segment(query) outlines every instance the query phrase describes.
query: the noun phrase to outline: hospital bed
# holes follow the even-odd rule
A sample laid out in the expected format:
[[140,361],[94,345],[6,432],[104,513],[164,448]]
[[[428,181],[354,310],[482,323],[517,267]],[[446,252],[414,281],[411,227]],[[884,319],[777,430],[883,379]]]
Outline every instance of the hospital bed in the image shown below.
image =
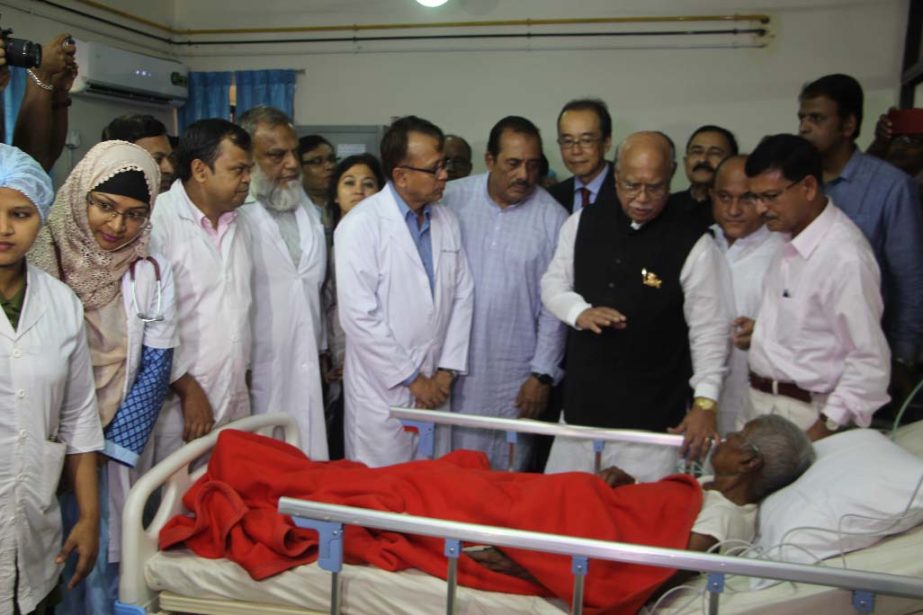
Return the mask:
[[[205,468],[190,473],[190,465],[208,453],[218,439],[215,432],[182,448],[141,478],[132,489],[124,510],[123,558],[118,613],[265,613],[269,614],[362,613],[549,613],[579,612],[583,575],[593,559],[608,559],[707,572],[683,592],[671,593],[657,607],[656,613],[845,613],[852,612],[902,614],[923,610],[923,526],[846,556],[847,569],[800,565],[598,541],[438,520],[282,498],[278,508],[302,526],[318,529],[321,540],[320,557],[316,563],[293,569],[261,582],[253,581],[239,566],[227,560],[205,560],[184,549],[157,552],[158,530],[175,514],[182,511],[181,496]],[[510,595],[455,586],[452,582],[460,541],[524,548],[573,556],[575,605],[541,597]],[[418,571],[388,572],[368,566],[347,566],[338,555],[338,543],[344,523],[445,538],[449,583]],[[514,447],[519,433],[538,433],[591,439],[598,454],[602,447],[595,442],[632,441],[678,446],[681,441],[677,436],[589,428],[395,408],[391,413],[419,432],[421,451],[430,447],[435,426],[441,423],[503,430]],[[264,415],[245,419],[224,427],[275,435],[297,445],[297,432],[291,419],[282,415]],[[162,503],[149,527],[142,528],[143,508],[150,494],[163,486]],[[751,592],[746,582],[748,576],[781,580],[777,586]]]

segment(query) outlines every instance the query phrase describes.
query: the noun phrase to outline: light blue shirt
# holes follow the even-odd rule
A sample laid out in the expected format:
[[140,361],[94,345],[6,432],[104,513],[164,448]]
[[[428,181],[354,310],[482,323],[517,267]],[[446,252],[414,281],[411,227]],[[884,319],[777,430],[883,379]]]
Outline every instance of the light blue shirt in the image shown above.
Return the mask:
[[[396,202],[420,257],[428,278],[431,294],[434,292],[434,271],[430,225],[430,212],[431,204],[426,204],[423,208],[423,225],[419,224],[417,215],[405,202],[390,182],[387,184]],[[420,372],[419,367],[401,384],[408,386],[416,379]]]
[[882,273],[882,292],[885,302],[884,329],[895,357],[912,360],[923,336],[923,225],[917,188],[911,177],[889,164],[857,150],[837,178],[824,185],[825,194],[858,226],[870,243]]
[[581,188],[586,188],[590,191],[589,200],[590,204],[595,203],[602,185],[608,175],[608,165],[605,163],[600,173],[586,185],[578,177],[574,176],[574,189],[573,214],[582,209],[582,198],[580,192]]
[[430,228],[430,212],[431,204],[427,204],[422,208],[423,218],[423,225],[419,224],[417,215],[406,203],[394,188],[389,181],[388,186],[392,193],[416,247],[427,275],[431,292],[434,290],[434,271],[432,247]]

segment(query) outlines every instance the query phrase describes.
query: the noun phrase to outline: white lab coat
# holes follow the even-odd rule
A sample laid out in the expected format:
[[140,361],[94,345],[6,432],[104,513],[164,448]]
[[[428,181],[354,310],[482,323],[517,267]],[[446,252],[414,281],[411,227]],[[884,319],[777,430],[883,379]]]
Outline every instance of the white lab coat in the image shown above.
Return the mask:
[[0,614],[13,613],[13,586],[18,560],[20,612],[28,613],[53,589],[62,570],[52,562],[62,545],[61,517],[56,492],[66,455],[102,450],[103,443],[90,358],[85,332],[82,304],[70,288],[38,268],[28,264],[26,295],[18,327],[14,330],[5,316],[0,315]]
[[305,203],[294,211],[300,238],[301,256],[297,267],[293,262],[277,223],[259,202],[251,200],[239,210],[253,238],[253,351],[251,399],[253,413],[283,412],[292,416],[298,425],[301,447],[312,460],[328,460],[328,452],[320,369],[318,357],[324,333],[323,315],[320,298],[326,271],[326,244],[324,229],[314,207],[305,196]]
[[[134,384],[140,365],[143,346],[162,349],[175,348],[178,344],[175,289],[172,268],[164,256],[152,253],[151,257],[156,259],[159,265],[162,297],[158,311],[157,299],[158,283],[153,265],[148,261],[139,261],[135,267],[135,287],[136,305],[133,298],[130,271],[124,274],[121,281],[121,293],[127,320],[127,356],[126,375],[122,398],[124,401]],[[133,469],[114,461],[107,464],[109,500],[109,533],[108,562],[113,563],[120,561],[121,531],[121,513],[129,490],[136,480],[153,465],[154,441],[152,436]],[[139,312],[152,316],[162,315],[164,320],[145,323],[138,316]]]
[[[181,181],[176,180],[168,192],[159,195],[152,216],[151,250],[163,255],[172,267],[175,282],[177,319],[180,342],[174,357],[172,382],[186,373],[194,377],[205,392],[213,409],[216,427],[250,414],[249,396],[246,383],[246,372],[249,367],[252,344],[250,319],[252,262],[249,232],[239,219],[232,221],[221,241],[219,250],[203,225],[209,223],[189,199]],[[181,447],[184,422],[179,397],[170,393],[155,430],[155,463]]]
[[347,457],[376,467],[407,461],[413,457],[412,438],[389,413],[390,406],[411,406],[414,401],[408,387],[401,384],[417,370],[430,377],[438,367],[464,372],[466,368],[473,306],[473,286],[456,218],[443,204],[432,205],[430,227],[435,283],[431,291],[424,266],[389,186],[362,202],[341,221],[335,233],[335,260],[339,314],[346,337],[346,353],[344,369],[345,410],[345,445]]

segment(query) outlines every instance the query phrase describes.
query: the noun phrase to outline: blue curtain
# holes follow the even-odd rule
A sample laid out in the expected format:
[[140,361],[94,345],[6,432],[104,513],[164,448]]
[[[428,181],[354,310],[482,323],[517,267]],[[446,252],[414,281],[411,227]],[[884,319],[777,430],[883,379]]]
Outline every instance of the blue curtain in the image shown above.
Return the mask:
[[26,86],[26,70],[19,67],[10,67],[11,75],[10,81],[3,93],[4,125],[4,134],[0,135],[4,143],[8,144],[12,144],[15,125],[18,113],[20,109]]
[[238,118],[248,110],[259,105],[265,105],[275,107],[293,118],[295,82],[296,75],[295,70],[289,69],[238,71],[235,74],[237,95],[236,114]]
[[216,118],[230,120],[230,103],[229,94],[233,72],[190,72],[188,76],[189,80],[189,97],[179,115],[181,131],[194,122],[201,119]]

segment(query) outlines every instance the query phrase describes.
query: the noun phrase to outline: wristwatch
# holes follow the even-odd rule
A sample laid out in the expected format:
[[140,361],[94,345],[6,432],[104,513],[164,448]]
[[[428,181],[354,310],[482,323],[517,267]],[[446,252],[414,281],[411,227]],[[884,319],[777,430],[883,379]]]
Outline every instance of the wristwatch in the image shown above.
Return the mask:
[[453,381],[458,378],[458,372],[454,370],[443,368],[438,368],[437,371],[445,372],[446,373],[450,375]]
[[821,412],[820,417],[824,422],[825,427],[828,431],[835,432],[839,430],[842,426],[834,420],[827,416],[822,413]]
[[538,380],[540,384],[545,385],[553,385],[553,380],[552,376],[543,373],[535,372],[531,372],[531,376]]
[[713,400],[703,397],[696,397],[693,402],[693,406],[700,409],[713,412],[717,410],[717,402]]

